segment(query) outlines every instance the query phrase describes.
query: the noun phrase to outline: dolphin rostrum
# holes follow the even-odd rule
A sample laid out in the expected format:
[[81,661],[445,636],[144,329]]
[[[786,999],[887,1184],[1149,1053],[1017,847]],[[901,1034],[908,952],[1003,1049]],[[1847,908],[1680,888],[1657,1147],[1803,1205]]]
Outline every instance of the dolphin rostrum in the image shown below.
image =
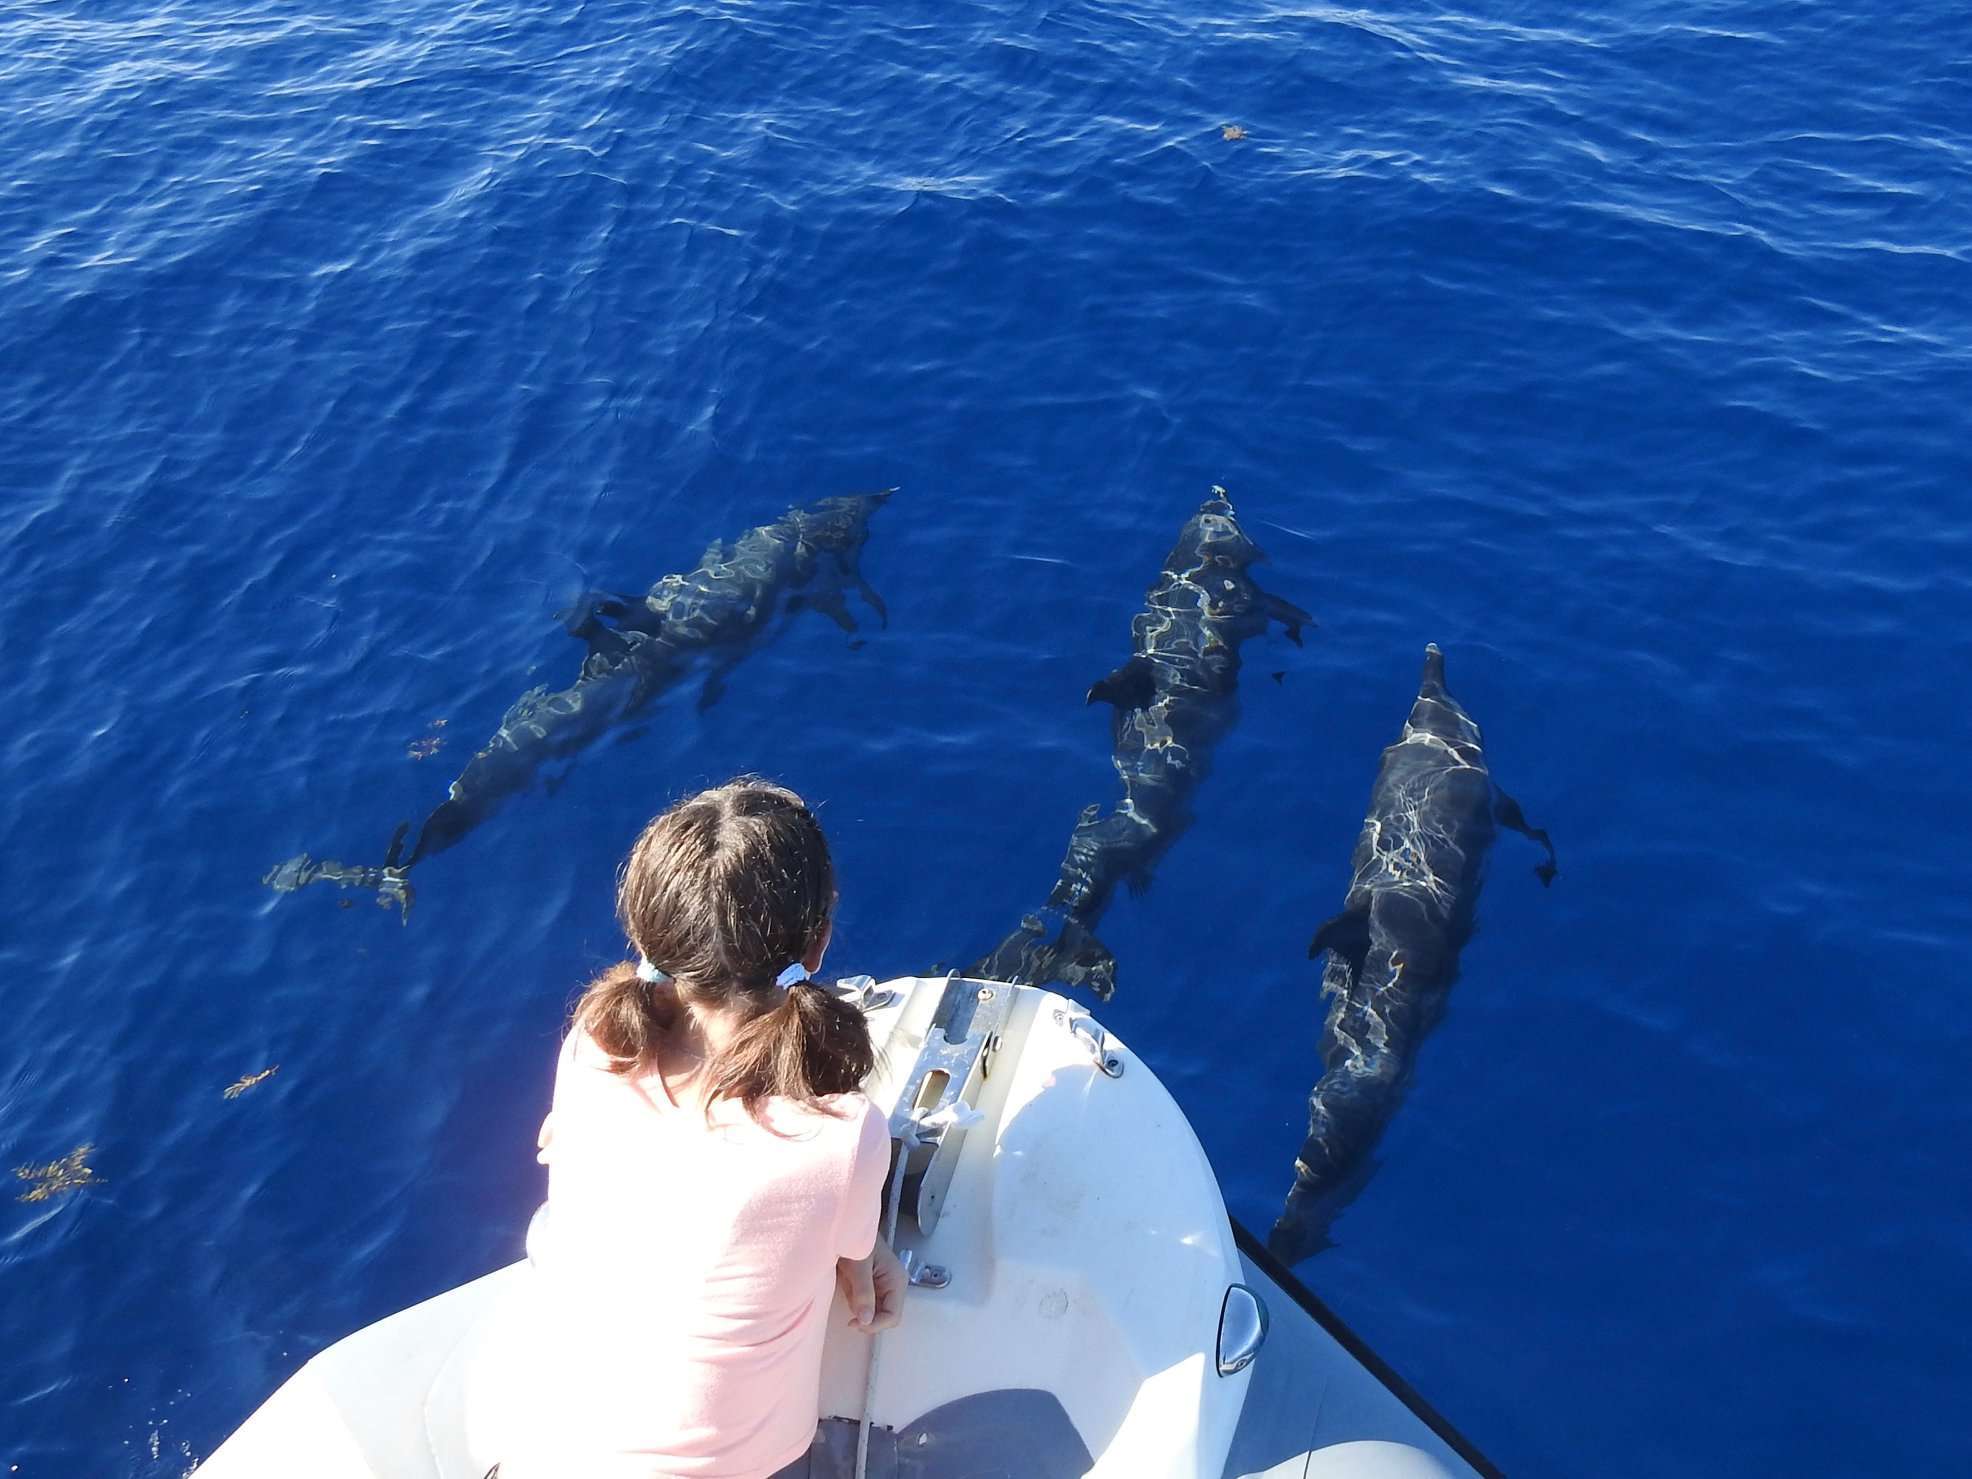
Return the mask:
[[1233,722],[1241,644],[1278,620],[1296,645],[1313,618],[1293,604],[1260,589],[1249,570],[1265,556],[1240,527],[1224,488],[1215,487],[1181,531],[1132,626],[1133,656],[1090,688],[1085,701],[1113,705],[1113,759],[1125,796],[1106,816],[1095,803],[1086,807],[1072,833],[1057,881],[1041,914],[1031,915],[968,974],[1022,983],[1084,985],[1106,1000],[1115,988],[1115,959],[1093,932],[1119,883],[1139,892],[1147,886],[1155,863],[1190,823],[1189,798],[1206,773],[1211,747]]
[[1326,1247],[1328,1226],[1369,1177],[1371,1151],[1400,1100],[1420,1043],[1442,1015],[1462,947],[1471,933],[1486,854],[1501,824],[1545,846],[1548,857],[1535,869],[1545,885],[1556,875],[1554,852],[1546,832],[1528,826],[1518,804],[1494,786],[1487,767],[1479,728],[1444,687],[1444,656],[1435,644],[1427,647],[1418,694],[1398,741],[1385,750],[1352,859],[1352,879],[1342,911],[1319,927],[1308,950],[1311,960],[1327,952],[1322,989],[1330,1004],[1319,1042],[1324,1071],[1310,1094],[1310,1128],[1295,1162],[1294,1183],[1268,1241],[1273,1253],[1292,1263]]
[[691,571],[663,576],[641,597],[588,592],[564,618],[567,630],[590,648],[573,685],[556,691],[540,686],[522,695],[421,826],[408,857],[401,855],[406,827],[400,827],[382,868],[358,867],[302,855],[274,867],[262,881],[282,893],[316,882],[378,888],[380,904],[396,903],[407,914],[413,896],[405,875],[414,864],[456,844],[511,796],[526,790],[548,762],[571,757],[709,660],[712,666],[700,698],[701,709],[716,701],[732,668],[754,648],[776,613],[812,605],[848,631],[856,629],[843,592],[854,588],[886,624],[884,603],[861,575],[859,561],[871,517],[894,489],[876,493],[827,498],[794,507],[772,522],[710,546]]

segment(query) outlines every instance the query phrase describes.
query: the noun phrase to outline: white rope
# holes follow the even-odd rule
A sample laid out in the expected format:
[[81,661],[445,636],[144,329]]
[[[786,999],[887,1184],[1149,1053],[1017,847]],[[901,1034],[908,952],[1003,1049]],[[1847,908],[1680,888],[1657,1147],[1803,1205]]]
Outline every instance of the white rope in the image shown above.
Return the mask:
[[[963,1129],[983,1121],[985,1115],[960,1098],[933,1112],[914,1110],[903,1139],[890,1187],[881,1235],[886,1245],[894,1251],[904,1178],[911,1149],[928,1142],[942,1141],[943,1133],[954,1128]],[[868,1446],[878,1374],[882,1332],[872,1334],[863,1410],[859,1424],[854,1479],[866,1479]],[[910,1285],[907,1271],[904,1285]]]
[[[862,1415],[859,1422],[854,1473],[854,1479],[866,1479],[870,1430],[879,1368],[882,1332],[871,1335],[868,1368]],[[896,1229],[909,1153],[916,1136],[912,1134],[901,1146],[888,1195],[886,1214],[880,1236],[894,1250]]]

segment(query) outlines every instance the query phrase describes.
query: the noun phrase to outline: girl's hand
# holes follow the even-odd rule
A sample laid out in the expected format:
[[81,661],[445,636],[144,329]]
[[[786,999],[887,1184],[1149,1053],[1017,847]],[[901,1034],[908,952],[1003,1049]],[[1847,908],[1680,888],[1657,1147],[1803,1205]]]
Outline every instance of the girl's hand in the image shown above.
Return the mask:
[[900,1322],[906,1279],[902,1266],[896,1255],[882,1239],[878,1239],[870,1256],[861,1260],[837,1259],[837,1281],[850,1311],[850,1327],[870,1335],[895,1326]]

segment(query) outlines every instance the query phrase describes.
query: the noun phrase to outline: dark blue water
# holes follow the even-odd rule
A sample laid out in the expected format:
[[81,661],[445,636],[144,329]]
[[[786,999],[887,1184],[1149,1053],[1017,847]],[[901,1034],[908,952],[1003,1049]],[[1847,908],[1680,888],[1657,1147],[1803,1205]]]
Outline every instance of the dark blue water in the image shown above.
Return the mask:
[[[1188,1105],[1240,1218],[1264,1227],[1289,1182],[1321,1012],[1306,937],[1339,904],[1368,787],[1434,639],[1506,785],[1557,838],[1563,875],[1545,892],[1519,839],[1500,842],[1462,977],[1368,1186],[1306,1277],[1474,1440],[1516,1475],[1954,1471],[1972,1467],[1967,1089],[1968,401],[1972,379],[1972,29],[1961,6],[1694,1],[1623,6],[986,5],[23,3],[0,10],[0,622],[4,622],[0,1171],[93,1144],[93,1184],[0,1211],[0,1455],[10,1475],[179,1476],[305,1357],[355,1326],[511,1258],[542,1181],[531,1151],[567,993],[615,953],[610,871],[646,814],[685,788],[756,768],[822,801],[844,876],[836,965],[897,972],[978,955],[1043,898],[1078,809],[1114,797],[1105,712],[1083,708],[1181,520],[1219,482],[1272,558],[1263,579],[1322,619],[1308,646],[1249,644],[1241,716],[1150,894],[1109,912],[1124,985],[1106,1014]],[[576,650],[552,615],[584,582],[636,589],[801,498],[895,484],[865,562],[893,617],[860,646],[818,616],[796,620],[701,713],[690,690],[424,867],[410,923],[324,888],[278,898],[257,879],[296,851],[378,862],[393,825],[427,810],[520,691],[571,677]]]

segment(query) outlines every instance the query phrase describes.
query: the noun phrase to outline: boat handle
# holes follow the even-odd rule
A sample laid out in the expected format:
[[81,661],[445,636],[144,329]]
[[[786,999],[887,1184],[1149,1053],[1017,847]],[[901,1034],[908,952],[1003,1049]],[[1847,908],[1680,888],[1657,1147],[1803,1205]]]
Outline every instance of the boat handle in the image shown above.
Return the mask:
[[1096,1067],[1111,1079],[1122,1076],[1124,1064],[1120,1055],[1110,1050],[1105,1030],[1093,1018],[1079,1014],[1071,1016],[1057,1008],[1054,1014],[1056,1022],[1066,1028],[1072,1036],[1081,1042]]
[[1217,1370],[1222,1377],[1234,1375],[1246,1369],[1258,1355],[1266,1340],[1270,1326],[1270,1318],[1265,1302],[1248,1286],[1236,1283],[1229,1286],[1222,1303],[1217,1344]]

